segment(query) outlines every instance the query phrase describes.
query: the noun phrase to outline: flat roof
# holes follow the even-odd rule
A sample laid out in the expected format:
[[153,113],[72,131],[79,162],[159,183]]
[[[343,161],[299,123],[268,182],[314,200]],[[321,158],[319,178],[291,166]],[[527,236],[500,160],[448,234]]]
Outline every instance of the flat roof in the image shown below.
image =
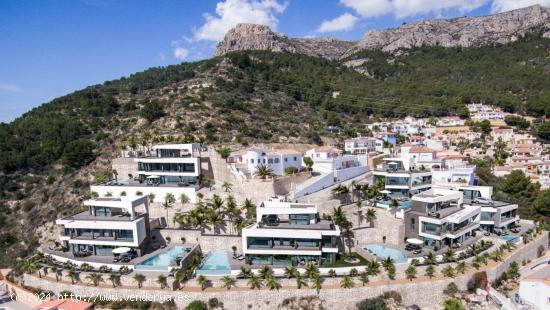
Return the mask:
[[496,208],[508,206],[513,205],[515,205],[515,203],[492,200],[491,203],[487,203],[475,202],[474,200],[468,199],[464,199],[464,203],[467,204],[475,206],[488,207],[496,207]]

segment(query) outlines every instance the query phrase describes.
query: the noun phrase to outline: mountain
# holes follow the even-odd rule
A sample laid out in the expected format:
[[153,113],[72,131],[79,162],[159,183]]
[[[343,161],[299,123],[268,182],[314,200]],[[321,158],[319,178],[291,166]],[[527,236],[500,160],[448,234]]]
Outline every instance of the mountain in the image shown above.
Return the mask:
[[424,46],[461,47],[470,47],[514,42],[530,33],[543,30],[543,37],[550,37],[550,9],[537,5],[488,16],[425,20],[404,25],[392,29],[376,30],[368,31],[361,40],[357,42],[340,40],[328,38],[310,39],[294,39],[274,32],[267,26],[251,24],[239,24],[228,32],[222,41],[218,44],[214,55],[219,56],[232,51],[249,50],[267,50],[275,52],[290,52],[331,59],[339,59],[347,57],[359,51],[367,49],[378,49],[391,52],[401,49],[407,49]]
[[426,20],[403,25],[397,28],[391,29],[369,31],[364,36],[353,48],[354,51],[365,49],[381,49],[385,51],[394,51],[399,49],[426,46],[459,47],[468,47],[492,44],[503,44],[515,41],[529,33],[540,28],[546,29],[543,37],[550,37],[550,9],[537,5],[488,16],[474,17],[465,17],[449,19],[440,19]]
[[284,52],[297,53],[317,57],[323,57],[329,59],[338,59],[353,46],[357,42],[339,40],[331,38],[305,39],[292,39],[280,34],[274,32],[268,27],[263,25],[249,24],[238,24],[237,26],[228,31],[223,40],[219,42],[213,56],[220,56],[232,51],[249,50],[267,50],[275,52]]

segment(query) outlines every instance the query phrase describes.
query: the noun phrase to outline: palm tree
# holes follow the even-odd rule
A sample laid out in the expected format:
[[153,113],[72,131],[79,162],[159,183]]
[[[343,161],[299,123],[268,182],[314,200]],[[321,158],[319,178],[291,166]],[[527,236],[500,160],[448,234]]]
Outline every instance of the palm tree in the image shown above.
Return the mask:
[[235,287],[236,281],[237,280],[232,277],[228,276],[224,276],[222,279],[223,283],[223,287],[226,287],[229,291],[233,285]]
[[366,270],[367,268],[367,273],[372,276],[377,276],[380,272],[380,264],[375,260],[369,260],[367,263]]
[[359,276],[363,286],[365,286],[369,281],[369,275],[367,271],[362,271],[364,272],[361,272]]
[[262,278],[265,279],[270,276],[272,275],[272,271],[270,267],[267,265],[262,265],[259,270],[259,273]]
[[388,256],[382,261],[382,265],[386,270],[390,268],[394,265],[394,260],[389,256]]
[[153,203],[155,198],[155,194],[151,193],[150,192],[147,196],[147,197],[149,204],[152,204]]
[[435,273],[435,269],[433,265],[429,265],[426,269],[426,275],[431,279]]
[[454,278],[455,274],[455,272],[454,268],[450,265],[448,265],[441,271],[443,275],[447,277]]
[[111,282],[114,288],[119,285],[120,285],[120,280],[121,276],[119,274],[111,273],[108,278]]
[[285,276],[289,279],[295,276],[298,272],[297,268],[294,266],[288,266],[284,268],[284,272]]
[[360,227],[361,225],[362,216],[362,212],[361,208],[363,207],[361,200],[358,200],[355,205],[357,209],[357,213],[358,223],[357,227]]
[[237,277],[242,278],[247,278],[251,277],[252,273],[251,269],[250,268],[245,266],[242,266],[241,265],[239,275],[238,273]]
[[226,181],[222,183],[221,188],[224,189],[225,192],[230,192],[232,189],[232,185],[233,187],[232,183]]
[[480,255],[476,255],[473,261],[472,262],[472,266],[477,269],[479,269],[481,265],[482,262],[483,264],[483,257]]
[[395,214],[393,215],[396,216],[397,210],[398,206],[399,208],[399,203],[396,199],[392,199],[392,200],[389,206],[390,206],[391,212]]
[[135,274],[133,277],[134,281],[136,281],[138,285],[138,288],[141,288],[143,283],[145,282],[146,278],[146,276],[142,274]]
[[360,190],[361,195],[363,199],[367,199],[369,198],[368,196],[369,188],[369,184],[362,184]]
[[164,201],[162,205],[166,212],[166,220],[167,226],[169,222],[168,211],[169,208],[172,208],[173,204],[176,200],[173,194],[171,193],[167,193],[164,198]]
[[180,194],[179,199],[181,203],[182,204],[186,204],[190,202],[190,200],[189,195],[188,197],[185,193],[181,193],[183,194]]
[[251,274],[249,278],[247,283],[248,285],[251,289],[256,289],[254,288],[260,289],[262,285],[262,280],[257,275],[253,274]]
[[306,282],[304,277],[298,272],[295,275],[296,285],[299,290],[302,286],[306,286],[307,288],[307,282]]
[[408,267],[405,271],[406,277],[411,281],[415,278],[416,278],[417,271],[415,266],[412,264],[408,266]]
[[354,180],[351,182],[351,186],[353,197],[357,198],[360,201],[361,198],[360,195],[362,187],[361,183],[360,185],[356,180]]
[[333,278],[336,277],[337,274],[335,270],[334,269],[330,269],[328,272],[328,275]]
[[345,214],[341,206],[337,206],[339,207],[333,208],[333,212],[332,217],[335,224],[339,226],[344,222],[347,221],[346,215]]
[[32,274],[38,271],[39,277],[40,278],[41,278],[40,267],[33,259],[28,259],[26,260],[25,260],[21,268],[22,268],[23,272],[30,274]]
[[205,289],[208,285],[209,284],[209,280],[203,275],[199,275],[199,277],[197,279],[197,283],[200,285],[201,289],[201,290],[205,290]]
[[177,283],[178,287],[186,278],[187,280],[187,276],[185,272],[181,270],[177,270],[174,274],[174,282]]
[[271,169],[267,166],[263,164],[261,164],[257,166],[257,170],[254,174],[262,179],[265,179],[269,177],[272,177],[276,174],[274,174],[272,169]]
[[95,286],[96,286],[100,285],[98,284],[105,281],[104,280],[100,273],[91,273],[85,278],[89,280],[89,282]]
[[431,265],[437,265],[437,260],[435,254],[431,251],[429,251],[426,256],[425,259],[426,264]]
[[[86,272],[87,272],[92,270],[92,266],[90,264],[86,263],[82,263],[80,266],[80,270]],[[64,266],[64,268],[68,268],[66,267]],[[70,263],[69,261],[68,263]]]
[[370,228],[371,227],[374,227],[374,220],[378,219],[377,218],[376,214],[376,210],[373,208],[368,208],[366,214],[366,218],[369,223]]
[[460,262],[456,265],[455,269],[457,273],[465,274],[464,273],[466,272],[467,266],[466,262],[462,261],[463,262]]
[[54,266],[50,266],[52,267],[50,268],[52,272],[54,272],[56,279],[57,282],[59,282],[59,275],[62,269],[57,268],[57,266],[53,265]]
[[244,208],[247,219],[251,219],[251,218],[255,217],[256,210],[256,206],[253,203],[249,198],[246,198],[244,201],[242,208],[243,210]]
[[67,275],[71,280],[71,284],[74,284],[76,279],[78,279],[78,275],[76,271],[74,269],[70,269],[67,274]]
[[354,282],[352,277],[347,275],[345,275],[342,279],[340,284],[342,288],[352,288],[354,286]]
[[322,277],[318,274],[316,274],[311,280],[311,287],[316,290],[316,291],[318,295],[322,287],[322,283],[324,282],[324,278]]
[[447,251],[444,254],[444,260],[447,262],[451,262],[455,261],[455,253],[453,249],[449,247]]
[[161,289],[163,289],[168,286],[167,279],[167,277],[163,275],[159,275],[156,280],[156,281],[160,286]]
[[349,254],[350,257],[352,254],[352,248],[354,243],[353,239],[355,235],[354,231],[353,231],[351,222],[347,221],[339,225],[341,230],[341,236],[347,240],[346,242],[348,246]]
[[265,286],[271,290],[275,290],[274,289],[278,290],[281,286],[277,279],[277,278],[272,275],[269,275],[265,280]]
[[315,275],[319,274],[319,270],[316,264],[312,262],[310,262],[305,265],[305,274],[308,278],[312,279]]
[[334,196],[337,197],[345,202],[347,201],[347,196],[349,193],[349,188],[341,184],[340,184],[331,190],[331,191]]

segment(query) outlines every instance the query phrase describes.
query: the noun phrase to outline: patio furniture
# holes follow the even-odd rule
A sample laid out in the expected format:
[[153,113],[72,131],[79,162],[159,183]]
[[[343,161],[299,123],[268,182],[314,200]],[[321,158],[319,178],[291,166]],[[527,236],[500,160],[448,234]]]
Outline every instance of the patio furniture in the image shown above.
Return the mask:
[[417,249],[413,251],[413,254],[417,255],[422,253],[422,250],[421,249]]

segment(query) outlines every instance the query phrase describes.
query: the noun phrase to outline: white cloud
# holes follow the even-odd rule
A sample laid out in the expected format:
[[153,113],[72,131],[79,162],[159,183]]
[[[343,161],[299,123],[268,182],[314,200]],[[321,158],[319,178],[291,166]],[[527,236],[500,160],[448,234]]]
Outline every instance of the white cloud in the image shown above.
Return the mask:
[[346,31],[351,30],[355,25],[359,18],[349,13],[345,13],[331,20],[327,20],[323,21],[317,30],[317,32],[327,32]]
[[189,53],[189,51],[185,48],[181,47],[177,46],[179,47],[175,47],[174,52],[174,57],[179,60],[184,60],[188,57]]
[[453,12],[464,13],[469,12],[485,4],[490,0],[339,0],[343,5],[354,10],[363,17],[376,17],[392,13],[397,19],[423,14],[430,14],[441,15],[446,12]]
[[163,53],[159,53],[159,58],[161,61],[165,61],[166,59],[166,55]]
[[217,3],[215,15],[204,13],[205,23],[194,32],[194,40],[201,40],[218,41],[222,40],[226,32],[235,26],[239,23],[253,23],[266,25],[275,30],[277,26],[278,22],[276,15],[281,13],[286,9],[287,3],[281,3],[277,0],[226,0]]
[[513,10],[537,4],[539,4],[543,6],[550,7],[550,0],[493,0],[491,8],[491,13],[495,13]]
[[1,91],[12,92],[19,92],[21,91],[18,86],[12,83],[0,83],[0,89]]

